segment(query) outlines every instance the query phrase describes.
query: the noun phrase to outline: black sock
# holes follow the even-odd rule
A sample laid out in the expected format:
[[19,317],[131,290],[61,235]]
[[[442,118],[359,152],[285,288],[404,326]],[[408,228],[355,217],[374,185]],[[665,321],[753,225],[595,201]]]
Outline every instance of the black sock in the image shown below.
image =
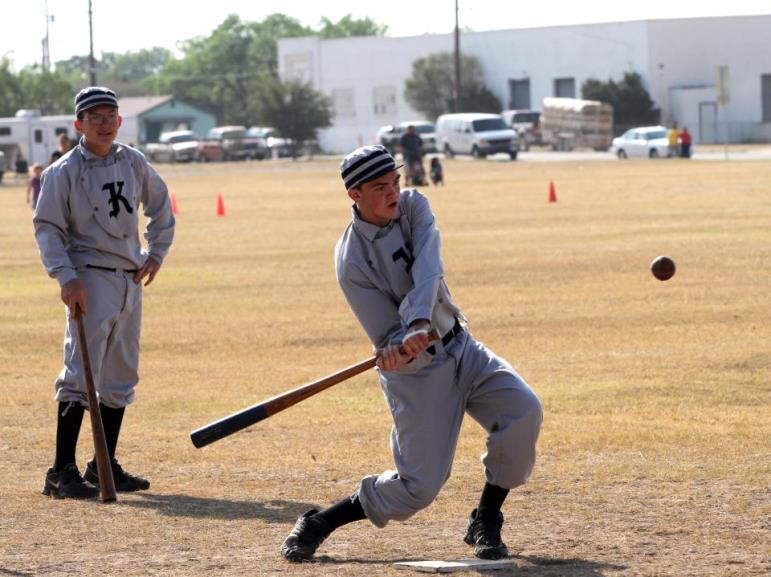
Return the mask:
[[346,498],[324,510],[318,513],[330,526],[332,531],[346,524],[367,518],[359,500],[358,494]]
[[79,402],[59,402],[57,412],[56,453],[53,468],[56,472],[62,470],[67,464],[76,462],[76,448],[84,412],[84,408]]
[[100,402],[100,410],[109,456],[111,460],[115,458],[115,454],[119,435],[125,410],[125,406],[117,409],[108,407]]
[[495,515],[500,511],[503,504],[508,495],[509,490],[487,483],[486,483],[483,490],[478,507],[478,515]]

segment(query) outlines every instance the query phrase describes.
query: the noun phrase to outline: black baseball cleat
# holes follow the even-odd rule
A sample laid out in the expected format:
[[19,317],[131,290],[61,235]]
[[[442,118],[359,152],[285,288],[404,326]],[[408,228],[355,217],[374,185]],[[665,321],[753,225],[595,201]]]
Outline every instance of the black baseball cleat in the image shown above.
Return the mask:
[[[132,492],[149,489],[150,485],[148,480],[127,473],[115,459],[111,460],[111,465],[116,492]],[[83,478],[98,487],[99,483],[97,467],[95,461],[93,460],[88,462]]]
[[495,560],[508,557],[508,550],[506,545],[502,542],[500,533],[504,521],[503,514],[499,511],[492,517],[477,515],[477,509],[474,509],[471,513],[467,530],[464,540],[467,544],[474,546],[474,555],[478,558],[488,560]]
[[47,472],[45,478],[44,487],[42,491],[44,495],[56,498],[89,499],[97,497],[99,493],[98,487],[83,479],[77,467],[74,463],[68,463],[63,469],[56,471],[51,467]]
[[298,563],[310,560],[319,546],[332,531],[327,522],[317,514],[317,508],[308,511],[298,518],[294,527],[282,545],[280,551],[282,556],[291,562]]

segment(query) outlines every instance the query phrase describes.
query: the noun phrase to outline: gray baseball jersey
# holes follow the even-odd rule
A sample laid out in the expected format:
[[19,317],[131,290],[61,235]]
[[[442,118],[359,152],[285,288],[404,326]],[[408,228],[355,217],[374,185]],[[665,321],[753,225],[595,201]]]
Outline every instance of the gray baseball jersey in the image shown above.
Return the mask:
[[[487,481],[502,488],[513,488],[526,482],[535,463],[535,446],[542,419],[542,410],[536,395],[507,362],[491,352],[464,329],[454,338],[437,341],[417,358],[394,372],[379,371],[381,385],[393,418],[391,445],[396,471],[365,477],[359,486],[359,497],[368,519],[377,526],[384,526],[390,520],[404,520],[431,503],[449,476],[463,416],[467,412],[488,431],[487,451],[482,458]],[[335,257],[338,282],[351,308],[376,347],[401,342],[411,321],[427,318],[445,336],[463,317],[447,290],[440,253],[440,236],[427,198],[415,189],[401,191],[398,216],[383,228],[362,221],[354,206],[352,220],[337,243]]]
[[[139,329],[141,321],[141,286],[132,281],[133,271],[141,267],[149,255],[161,264],[173,240],[175,222],[165,183],[140,152],[118,143],[114,144],[110,153],[103,158],[91,153],[81,140],[80,144],[43,172],[40,198],[33,219],[35,234],[42,262],[48,274],[62,286],[76,278],[82,278],[88,290],[87,313],[84,320],[95,383],[102,402],[113,407],[121,407],[132,402],[137,379]],[[56,381],[56,399],[65,402],[76,400],[85,404],[85,387],[74,323],[68,311],[68,323],[65,335],[65,365]],[[145,234],[147,250],[143,250],[138,231],[138,213],[140,204],[147,219]]]

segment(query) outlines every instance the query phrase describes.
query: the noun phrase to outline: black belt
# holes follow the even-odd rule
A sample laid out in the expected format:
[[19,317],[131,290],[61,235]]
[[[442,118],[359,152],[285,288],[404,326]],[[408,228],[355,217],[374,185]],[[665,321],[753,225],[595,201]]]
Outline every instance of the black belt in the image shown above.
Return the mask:
[[123,272],[130,273],[134,273],[138,272],[138,269],[120,269],[100,266],[87,264],[85,266],[86,268],[102,270],[114,273],[118,272],[119,270]]
[[452,329],[441,338],[441,342],[445,347],[452,339],[463,331],[463,327],[460,322],[458,318],[456,318],[455,323]]
[[[455,323],[452,329],[441,338],[442,345],[445,346],[453,340],[457,335],[461,333],[464,329],[460,322],[458,318],[455,318]],[[436,352],[435,346],[432,345],[426,349],[433,356]]]

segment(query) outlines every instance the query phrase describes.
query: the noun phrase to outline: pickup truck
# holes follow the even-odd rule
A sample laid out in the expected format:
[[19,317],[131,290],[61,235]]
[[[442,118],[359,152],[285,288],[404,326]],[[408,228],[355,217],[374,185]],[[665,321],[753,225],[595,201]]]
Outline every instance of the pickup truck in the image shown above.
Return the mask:
[[158,143],[150,143],[145,146],[145,154],[150,161],[159,162],[176,162],[193,161],[198,159],[199,138],[193,131],[187,130],[180,130],[161,133]]
[[199,156],[202,161],[217,161],[244,160],[253,156],[253,151],[247,148],[247,141],[246,128],[243,126],[219,126],[211,129],[204,140],[199,143]]

